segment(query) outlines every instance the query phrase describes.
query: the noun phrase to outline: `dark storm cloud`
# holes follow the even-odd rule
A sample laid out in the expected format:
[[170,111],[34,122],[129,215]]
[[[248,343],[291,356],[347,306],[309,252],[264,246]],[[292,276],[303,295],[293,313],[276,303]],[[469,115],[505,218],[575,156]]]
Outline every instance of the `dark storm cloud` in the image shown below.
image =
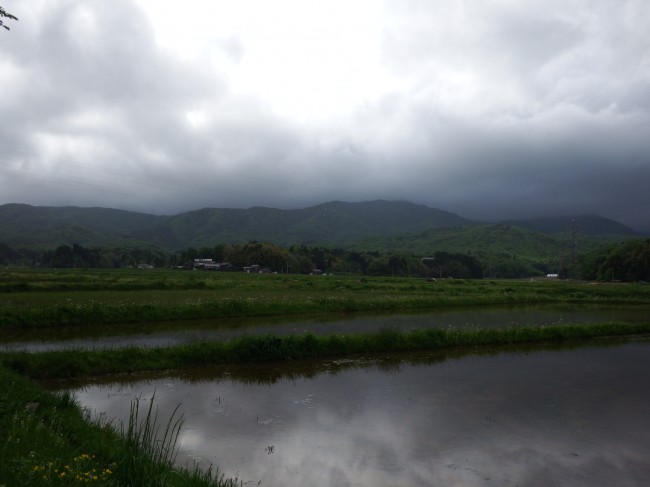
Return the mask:
[[[650,192],[645,187],[650,178],[650,49],[647,42],[650,7],[643,1],[493,2],[385,2],[381,50],[382,67],[391,81],[382,94],[361,101],[347,113],[309,123],[281,114],[259,93],[241,91],[223,65],[182,57],[159,44],[147,11],[131,1],[97,2],[67,0],[63,2],[38,2],[24,12],[14,9],[21,22],[0,39],[0,75],[3,128],[0,132],[0,203],[17,202],[46,205],[100,205],[160,213],[173,213],[205,206],[254,206],[297,207],[331,200],[404,199],[457,212],[466,217],[491,220],[552,214],[598,213],[650,231]],[[233,66],[246,62],[251,40],[234,33],[215,34],[214,45]]]

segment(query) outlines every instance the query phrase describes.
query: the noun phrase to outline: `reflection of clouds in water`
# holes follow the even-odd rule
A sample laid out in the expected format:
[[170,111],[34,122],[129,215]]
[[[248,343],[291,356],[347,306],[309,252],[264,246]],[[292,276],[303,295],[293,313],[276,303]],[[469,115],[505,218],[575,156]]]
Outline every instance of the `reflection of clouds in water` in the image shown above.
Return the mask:
[[[539,444],[536,438],[529,438],[533,446],[501,445],[495,448],[458,450],[453,453],[457,462],[446,465],[453,471],[453,476],[446,479],[435,477],[446,481],[441,485],[510,485],[543,486],[556,485],[579,486],[644,485],[642,479],[647,478],[648,472],[647,462],[639,453],[626,448],[620,450],[615,448],[607,453],[597,450],[587,451],[583,450],[580,454],[567,451],[566,442],[570,442],[570,438],[564,437],[555,442]],[[459,476],[464,479],[459,483]]]
[[387,374],[378,368],[354,369],[309,378],[280,380],[275,385],[253,385],[224,380],[193,383],[168,379],[115,387],[89,387],[78,393],[81,403],[114,418],[127,416],[131,397],[150,398],[155,391],[160,418],[167,418],[180,402],[185,422],[180,438],[180,464],[199,457],[201,465],[215,464],[227,475],[238,475],[245,481],[263,481],[263,485],[452,485],[475,486],[500,485],[619,485],[649,478],[650,468],[645,460],[650,453],[646,432],[650,429],[650,393],[646,386],[650,362],[647,345],[630,345],[618,348],[469,358],[424,366],[402,365],[399,373]]
[[185,451],[187,455],[197,459],[202,457],[193,455],[192,452],[199,452],[205,450],[206,442],[207,439],[203,433],[196,429],[183,428],[178,438],[178,446]]
[[[294,433],[278,441],[275,446],[273,464],[261,465],[248,474],[252,478],[260,478],[270,485],[310,485],[335,486],[358,485],[386,485],[386,482],[407,485],[421,484],[420,480],[412,477],[414,470],[406,467],[410,450],[407,439],[403,433],[399,433],[392,424],[378,429],[373,421],[355,420],[355,426],[350,428],[336,415],[324,409],[310,419],[310,425],[295,425],[301,433]],[[305,429],[313,430],[313,434],[304,434]]]

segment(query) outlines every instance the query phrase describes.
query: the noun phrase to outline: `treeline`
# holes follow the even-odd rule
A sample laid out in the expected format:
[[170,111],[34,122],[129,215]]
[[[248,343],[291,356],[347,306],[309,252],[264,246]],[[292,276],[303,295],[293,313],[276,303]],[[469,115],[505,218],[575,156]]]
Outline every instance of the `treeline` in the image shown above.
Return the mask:
[[63,268],[108,268],[135,267],[141,264],[146,264],[156,267],[161,267],[166,265],[169,258],[165,253],[159,251],[143,249],[87,248],[77,244],[69,245],[62,245],[53,250],[39,251],[28,249],[15,250],[4,243],[0,243],[0,265],[6,265],[30,267]]
[[572,268],[559,262],[555,268],[547,263],[534,263],[510,254],[489,254],[482,251],[476,255],[438,251],[426,256],[407,255],[373,251],[351,251],[343,249],[295,245],[287,248],[266,242],[251,242],[243,244],[220,244],[213,247],[192,248],[173,253],[147,249],[86,248],[80,245],[62,245],[55,249],[42,252],[26,249],[14,249],[0,242],[0,265],[28,266],[54,268],[93,268],[152,267],[192,268],[195,259],[211,259],[217,263],[229,262],[231,270],[240,271],[247,266],[258,266],[272,272],[285,273],[327,273],[378,276],[448,278],[518,278],[556,273],[561,277],[606,281],[646,281],[650,279],[650,238],[605,246],[580,258],[578,264]]
[[55,249],[42,252],[15,251],[5,244],[0,244],[0,265],[11,265],[53,268],[118,268],[144,266],[182,268],[192,269],[195,259],[211,259],[216,263],[230,263],[229,268],[236,271],[254,265],[279,273],[330,273],[404,277],[408,276],[427,277],[482,278],[483,274],[481,263],[474,257],[458,253],[436,252],[428,259],[410,255],[398,255],[376,252],[361,252],[300,245],[287,248],[266,242],[250,242],[245,244],[217,245],[213,247],[191,248],[180,252],[170,253],[146,249],[87,248],[77,244],[60,246]]
[[629,282],[650,280],[650,239],[634,240],[619,244],[607,246],[592,252],[580,260],[578,272],[583,279],[606,281],[622,281]]
[[216,262],[228,262],[237,270],[245,266],[258,265],[279,273],[311,273],[315,272],[404,277],[408,276],[429,277],[480,278],[484,275],[478,259],[467,255],[444,252],[436,252],[430,260],[417,256],[410,256],[373,252],[358,252],[335,248],[313,247],[302,245],[285,248],[268,242],[250,242],[245,244],[225,245],[195,249],[188,249],[175,255],[173,265],[188,265],[198,258],[209,258]]

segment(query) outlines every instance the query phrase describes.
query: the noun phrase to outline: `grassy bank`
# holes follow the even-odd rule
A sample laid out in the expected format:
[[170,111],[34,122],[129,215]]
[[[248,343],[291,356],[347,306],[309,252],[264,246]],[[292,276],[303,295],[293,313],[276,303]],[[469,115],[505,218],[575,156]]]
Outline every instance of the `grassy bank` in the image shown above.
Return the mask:
[[628,304],[650,304],[650,286],[642,284],[601,284],[541,280],[537,281],[447,280],[432,282],[411,278],[362,278],[345,276],[259,275],[161,270],[141,271],[101,270],[92,272],[68,270],[58,271],[0,271],[0,329],[12,329],[183,320],[249,316],[274,316],[295,314],[420,309],[498,304],[569,303]]
[[171,347],[149,349],[136,347],[108,350],[75,350],[53,351],[39,353],[15,352],[0,355],[2,365],[32,378],[45,380],[75,378],[108,374],[126,374],[141,371],[155,371],[231,363],[243,363],[267,361],[285,361],[309,358],[354,355],[413,350],[441,350],[462,347],[480,347],[527,343],[554,343],[571,340],[584,340],[602,337],[616,337],[646,334],[650,333],[650,322],[643,324],[628,324],[612,323],[585,325],[563,325],[498,329],[448,330],[432,329],[403,332],[386,330],[371,334],[318,336],[310,334],[279,337],[269,335],[244,337],[225,342],[200,342]]
[[[296,360],[303,358],[365,355],[379,352],[417,350],[480,352],[494,350],[494,346],[525,344],[581,344],[600,337],[626,337],[650,333],[650,323],[633,325],[610,323],[593,325],[570,325],[505,329],[463,330],[424,330],[405,333],[386,331],[360,336],[318,336],[310,335],[282,337],[268,336],[243,338],[224,343],[204,343],[153,350],[143,349],[50,352],[34,354],[12,353],[0,355],[0,430],[4,436],[0,446],[0,486],[75,485],[90,483],[102,485],[175,486],[238,486],[238,480],[189,469],[179,470],[173,466],[174,443],[182,421],[174,416],[161,426],[150,407],[141,414],[138,402],[132,404],[131,420],[125,426],[113,425],[88,417],[69,395],[46,392],[25,376],[43,379],[95,376],[101,374],[160,370],[223,363]],[[156,430],[160,430],[167,440],[160,443],[154,440]]]
[[[27,379],[0,366],[0,383],[4,386],[0,398],[0,430],[3,436],[0,446],[0,486],[79,485],[83,484],[136,486],[198,486],[229,487],[240,485],[237,481],[197,470],[175,468],[173,464],[176,436],[182,420],[172,417],[168,423],[159,424],[152,407],[140,408],[139,400],[133,403],[131,418],[126,425],[112,425],[86,416],[70,395],[47,393]],[[154,441],[155,430],[162,432],[163,441]]]
[[[0,445],[0,487],[19,485],[73,485],[90,482],[102,485],[184,485],[231,486],[237,481],[194,471],[180,471],[172,466],[173,441],[161,450],[151,434],[156,425],[148,409],[143,422],[138,419],[120,430],[86,416],[70,396],[46,392],[29,379],[50,380],[177,369],[220,364],[294,360],[416,350],[486,350],[495,346],[531,343],[580,343],[600,337],[623,337],[650,333],[650,320],[645,324],[609,324],[523,327],[509,329],[382,331],[373,334],[317,336],[309,335],[243,337],[226,342],[196,342],[174,347],[52,351],[39,353],[13,352],[0,353],[0,429],[3,441]],[[244,316],[276,316],[293,314],[420,309],[501,304],[579,303],[648,305],[650,310],[650,287],[643,284],[596,284],[554,281],[481,281],[449,280],[430,282],[420,279],[228,274],[164,270],[142,271],[28,270],[12,271],[0,269],[0,331],[50,328],[112,324]],[[163,424],[172,439],[180,423]]]

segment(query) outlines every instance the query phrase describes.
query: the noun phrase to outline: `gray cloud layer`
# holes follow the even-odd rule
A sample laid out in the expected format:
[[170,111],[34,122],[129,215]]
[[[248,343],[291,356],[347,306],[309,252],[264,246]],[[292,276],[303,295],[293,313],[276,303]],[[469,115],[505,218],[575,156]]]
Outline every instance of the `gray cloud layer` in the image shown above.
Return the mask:
[[[307,123],[278,113],[260,94],[243,94],[217,65],[182,58],[159,45],[147,13],[132,1],[96,2],[68,0],[15,6],[12,11],[20,18],[9,33],[0,33],[0,111],[3,121],[0,133],[0,203],[17,202],[45,205],[107,206],[159,213],[173,213],[205,206],[254,206],[299,207],[331,200],[405,199],[453,211],[470,218],[493,219],[559,214],[598,213],[650,231],[650,48],[650,3],[640,1],[459,2],[385,1],[381,46],[381,66],[396,82],[395,87],[362,101],[345,114]],[[228,61],[237,64],[248,56],[245,41],[224,33],[218,44]],[[196,120],[187,115],[202,107]]]

